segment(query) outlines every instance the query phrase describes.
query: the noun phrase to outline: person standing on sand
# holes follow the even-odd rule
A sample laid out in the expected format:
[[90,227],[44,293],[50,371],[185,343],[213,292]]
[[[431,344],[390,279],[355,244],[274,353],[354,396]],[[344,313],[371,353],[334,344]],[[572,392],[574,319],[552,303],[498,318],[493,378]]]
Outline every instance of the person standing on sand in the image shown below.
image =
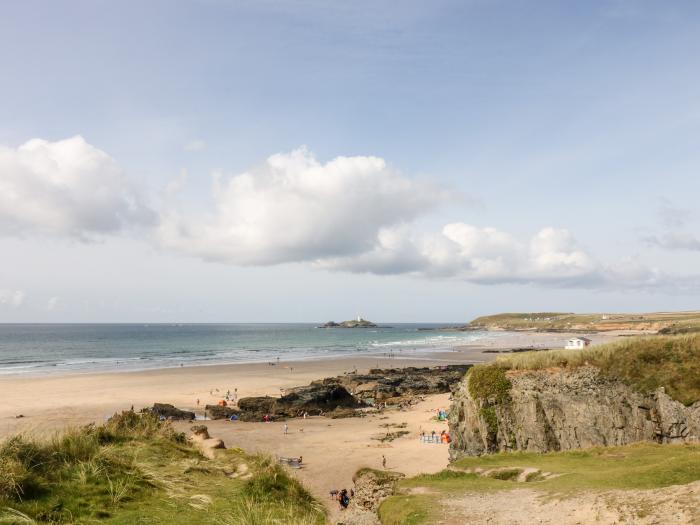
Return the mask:
[[384,455],[382,455],[382,465],[383,469],[386,469],[386,459]]
[[284,425],[284,434],[287,435],[288,433],[288,425],[286,422]]

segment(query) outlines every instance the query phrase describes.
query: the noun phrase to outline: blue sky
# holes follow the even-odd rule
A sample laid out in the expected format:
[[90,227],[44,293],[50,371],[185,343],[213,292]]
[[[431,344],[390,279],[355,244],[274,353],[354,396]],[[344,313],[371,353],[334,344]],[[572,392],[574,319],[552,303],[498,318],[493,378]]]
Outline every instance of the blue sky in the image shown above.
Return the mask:
[[[313,321],[362,315],[379,320],[461,321],[480,314],[508,310],[644,310],[696,308],[700,288],[698,218],[693,209],[700,190],[700,96],[697,60],[700,50],[699,6],[693,2],[527,2],[510,1],[410,2],[231,1],[225,0],[124,2],[68,1],[58,2],[0,2],[0,146],[0,191],[0,310],[0,321]],[[22,149],[33,138],[44,142]]]

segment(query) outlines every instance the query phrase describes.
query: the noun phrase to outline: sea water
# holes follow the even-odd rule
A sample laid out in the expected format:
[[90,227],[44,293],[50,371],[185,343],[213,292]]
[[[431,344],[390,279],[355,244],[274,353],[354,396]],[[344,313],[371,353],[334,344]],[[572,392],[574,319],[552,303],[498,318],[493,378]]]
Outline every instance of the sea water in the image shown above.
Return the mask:
[[428,352],[450,350],[457,346],[497,336],[486,332],[449,332],[425,330],[446,325],[432,324],[393,324],[389,327],[344,329],[340,328],[324,329],[312,324],[0,324],[0,375],[62,373],[101,371],[120,371],[227,363],[272,362],[364,354],[413,356],[419,359]]

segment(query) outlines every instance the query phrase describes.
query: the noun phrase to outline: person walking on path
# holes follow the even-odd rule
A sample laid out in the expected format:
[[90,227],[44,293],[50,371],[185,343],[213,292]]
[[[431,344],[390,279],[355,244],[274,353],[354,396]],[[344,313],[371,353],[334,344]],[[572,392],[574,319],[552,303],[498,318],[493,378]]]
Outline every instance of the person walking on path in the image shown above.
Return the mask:
[[382,465],[383,469],[386,469],[386,458],[383,454],[382,456]]

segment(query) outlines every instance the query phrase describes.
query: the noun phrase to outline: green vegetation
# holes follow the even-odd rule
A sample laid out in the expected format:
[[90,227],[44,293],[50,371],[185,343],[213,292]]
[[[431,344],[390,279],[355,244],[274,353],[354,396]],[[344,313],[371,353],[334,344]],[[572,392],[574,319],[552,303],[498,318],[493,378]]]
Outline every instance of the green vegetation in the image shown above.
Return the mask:
[[[434,522],[443,515],[441,501],[470,492],[483,492],[507,490],[532,489],[556,497],[565,497],[580,491],[617,489],[649,489],[689,483],[700,479],[700,445],[664,445],[646,443],[621,447],[599,448],[544,454],[516,452],[463,458],[453,464],[454,470],[446,470],[436,474],[419,476],[397,482],[397,495],[384,500],[380,508],[380,517],[384,525],[403,523],[421,524]],[[513,480],[526,468],[537,469],[525,479],[530,483],[519,483]],[[409,495],[405,493],[412,489],[421,489],[431,495]],[[472,471],[478,468],[483,470],[500,469],[487,475],[481,475]]]
[[383,525],[418,525],[433,522],[430,518],[431,514],[431,509],[435,508],[435,501],[433,497],[420,495],[412,496],[399,495],[390,497],[381,504],[378,512],[380,520]]
[[511,469],[498,470],[493,472],[489,474],[489,477],[500,480],[508,481],[512,481],[518,478],[521,473],[523,472],[522,469],[510,468]]
[[499,403],[509,400],[512,383],[506,377],[504,368],[493,366],[476,366],[471,368],[468,374],[468,384],[469,392],[472,398]]
[[[618,379],[641,392],[649,392],[663,386],[671,397],[687,405],[700,400],[700,334],[683,336],[659,336],[627,339],[603,345],[590,347],[580,350],[565,350],[542,352],[527,352],[500,357],[493,365],[482,365],[472,368],[471,374],[480,369],[497,368],[503,370],[530,370],[556,367],[573,368],[585,365],[592,365],[600,368],[603,376]],[[482,375],[494,376],[494,372],[486,373],[482,371]]]
[[283,523],[306,525],[327,523],[325,514],[308,493],[278,465],[269,458],[246,456],[241,450],[226,450],[215,460],[206,459],[167,423],[160,422],[156,415],[125,412],[115,416],[106,424],[67,431],[48,440],[36,440],[21,436],[13,437],[0,445],[0,522],[9,524],[30,523],[68,524],[97,522],[124,525],[136,523],[168,524],[215,523],[223,525]]
[[602,313],[580,314],[557,312],[535,312],[531,313],[505,313],[479,317],[469,323],[468,328],[473,329],[479,328],[511,330],[574,331],[600,331],[624,329],[629,330],[657,330],[661,333],[670,334],[690,333],[700,331],[700,312],[663,312],[639,314],[610,314]]

